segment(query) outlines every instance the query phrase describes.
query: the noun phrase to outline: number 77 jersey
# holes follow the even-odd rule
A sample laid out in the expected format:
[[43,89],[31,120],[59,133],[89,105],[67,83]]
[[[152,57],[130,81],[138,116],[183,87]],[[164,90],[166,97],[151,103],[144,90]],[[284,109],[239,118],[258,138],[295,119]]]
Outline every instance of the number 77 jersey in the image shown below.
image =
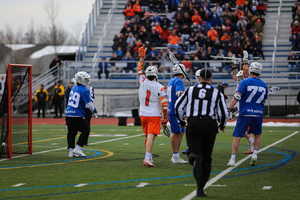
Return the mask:
[[143,116],[161,116],[160,112],[161,112],[160,104],[158,94],[160,94],[160,96],[165,96],[165,90],[164,92],[165,87],[159,83],[155,81],[151,81],[147,79],[144,75],[141,75],[140,78],[139,98],[140,104],[140,115]]
[[264,110],[264,100],[268,98],[268,88],[266,84],[261,79],[252,77],[247,79],[242,80],[240,84],[239,85],[237,92],[241,93],[241,99],[239,102],[239,107],[240,115],[245,116],[263,116]]

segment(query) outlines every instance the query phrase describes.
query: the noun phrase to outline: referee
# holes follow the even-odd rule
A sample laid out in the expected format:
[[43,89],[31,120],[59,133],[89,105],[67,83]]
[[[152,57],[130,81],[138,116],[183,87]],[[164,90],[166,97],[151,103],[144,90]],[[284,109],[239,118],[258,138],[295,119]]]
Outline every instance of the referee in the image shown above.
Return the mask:
[[181,97],[177,100],[175,105],[176,117],[180,122],[180,126],[182,127],[186,126],[186,123],[184,119],[184,111],[187,119],[187,125],[186,134],[187,145],[189,148],[187,154],[189,163],[194,166],[193,175],[197,182],[197,197],[204,197],[206,195],[203,189],[210,176],[212,159],[211,156],[212,153],[216,135],[219,127],[221,131],[224,131],[228,113],[224,97],[225,96],[211,86],[212,78],[212,72],[208,69],[201,69],[199,79],[200,83],[196,86],[193,86],[187,89]]

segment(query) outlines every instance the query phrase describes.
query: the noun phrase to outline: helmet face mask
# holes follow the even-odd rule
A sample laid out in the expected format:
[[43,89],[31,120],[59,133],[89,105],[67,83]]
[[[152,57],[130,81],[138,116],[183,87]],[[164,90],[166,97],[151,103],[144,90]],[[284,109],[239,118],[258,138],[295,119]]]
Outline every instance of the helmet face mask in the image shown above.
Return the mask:
[[259,75],[260,75],[262,71],[262,65],[261,64],[257,62],[253,62],[253,64],[252,62],[249,68],[249,72],[252,73],[250,72],[255,73]]
[[236,76],[238,83],[239,83],[244,79],[243,72],[242,70],[238,72]]
[[91,84],[91,76],[84,71],[82,71],[77,73],[76,72],[75,77],[76,83],[78,83],[83,85],[87,87],[88,86]]
[[146,77],[153,76],[157,77],[155,78],[158,79],[158,71],[156,67],[157,66],[148,66],[145,71]]
[[183,69],[186,74],[186,69],[184,65],[182,64],[176,64],[173,66],[173,70],[171,71],[173,71],[173,75],[183,75],[185,77],[184,73],[182,71]]

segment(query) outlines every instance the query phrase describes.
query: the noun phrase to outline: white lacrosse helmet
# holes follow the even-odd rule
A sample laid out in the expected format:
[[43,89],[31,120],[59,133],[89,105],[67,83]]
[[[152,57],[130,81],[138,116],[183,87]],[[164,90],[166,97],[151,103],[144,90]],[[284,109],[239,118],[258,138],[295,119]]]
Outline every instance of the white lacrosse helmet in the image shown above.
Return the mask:
[[91,76],[89,74],[84,71],[81,71],[75,74],[75,76],[76,83],[77,83],[81,84],[85,86],[89,86],[91,82]]
[[195,74],[196,79],[197,83],[200,83],[199,76],[200,78],[200,73],[201,69],[200,69],[196,71]]
[[252,73],[250,72],[255,73],[259,75],[260,75],[262,71],[262,65],[261,64],[257,62],[253,62],[253,64],[252,62],[249,68],[249,72]]
[[173,67],[173,75],[177,75],[181,74],[184,75],[184,73],[182,71],[183,69],[186,74],[186,69],[184,65],[182,64],[175,64]]
[[157,70],[156,66],[148,66],[145,71],[146,77],[151,76],[156,76],[154,77],[158,78],[158,68]]
[[236,75],[237,81],[240,82],[244,79],[243,72],[241,69]]

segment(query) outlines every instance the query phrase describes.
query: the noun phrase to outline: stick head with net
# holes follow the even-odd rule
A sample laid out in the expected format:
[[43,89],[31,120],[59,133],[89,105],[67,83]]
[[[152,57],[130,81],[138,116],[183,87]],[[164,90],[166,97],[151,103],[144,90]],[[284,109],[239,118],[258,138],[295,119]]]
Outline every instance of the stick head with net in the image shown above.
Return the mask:
[[170,137],[171,133],[170,135],[170,131],[168,127],[167,126],[163,126],[163,133],[168,137]]

